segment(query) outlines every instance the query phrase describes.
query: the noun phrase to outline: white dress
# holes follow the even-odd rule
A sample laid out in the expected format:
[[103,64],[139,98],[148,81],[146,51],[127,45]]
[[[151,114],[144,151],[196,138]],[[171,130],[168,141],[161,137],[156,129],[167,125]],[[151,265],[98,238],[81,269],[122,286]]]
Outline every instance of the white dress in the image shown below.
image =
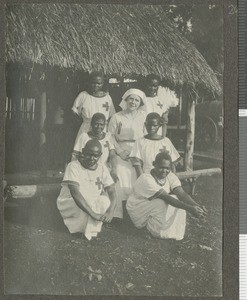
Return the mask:
[[179,101],[179,100],[174,92],[167,88],[166,88],[159,86],[158,88],[157,95],[153,97],[147,97],[147,96],[143,99],[144,103],[142,107],[143,110],[148,114],[154,112],[155,112],[161,115],[166,112],[171,108],[169,107],[174,107],[178,105]]
[[170,155],[173,163],[180,159],[180,155],[179,154],[172,143],[169,138],[165,137],[160,140],[150,140],[144,137],[142,138],[137,140],[134,144],[131,152],[130,157],[137,158],[142,161],[142,165],[144,173],[149,173],[153,167],[152,163],[153,163],[157,154],[165,150],[169,152]]
[[[141,108],[147,113],[145,114],[153,113],[153,112],[157,113],[161,116],[164,114],[166,114],[168,118],[168,114],[170,107],[174,107],[177,106],[179,101],[177,97],[174,92],[166,88],[159,86],[158,91],[156,96],[152,97],[148,97],[146,96],[143,100],[144,104]],[[162,132],[162,128],[159,128],[158,132],[161,136]]]
[[[114,150],[115,148],[113,144],[112,137],[110,133],[108,131],[106,134],[105,132],[105,137],[102,139],[98,139],[102,146],[102,154],[99,160],[99,163],[102,163],[106,165],[109,157],[109,154],[110,150]],[[87,142],[93,139],[87,134],[89,133],[82,133],[77,140],[74,146],[73,153],[78,154],[80,154],[82,149],[83,148],[84,148]]]
[[[142,110],[138,109],[135,115],[128,113],[124,110],[117,113],[113,115],[109,123],[108,130],[112,135],[116,143],[114,144],[117,154],[124,150],[131,152],[133,146],[135,141],[139,138],[143,137],[145,133],[145,128],[144,124],[146,115]],[[136,174],[135,170],[130,161],[131,160],[126,161],[122,159],[118,154],[117,157],[117,173],[119,181],[116,185],[117,200],[117,205],[114,217],[123,218],[122,201],[126,200],[132,191],[133,184],[136,180]]]
[[110,201],[107,196],[101,195],[105,187],[108,187],[114,183],[106,166],[99,164],[96,170],[92,170],[86,169],[81,165],[79,161],[74,161],[69,163],[65,171],[61,190],[57,200],[57,206],[63,219],[65,224],[71,233],[81,232],[85,234],[86,238],[90,240],[92,237],[97,236],[97,233],[101,231],[102,223],[103,222],[95,220],[85,212],[78,207],[71,195],[68,185],[73,185],[78,186],[80,192],[90,207],[94,212],[104,214],[110,205]]
[[169,107],[166,103],[164,98],[158,98],[158,96],[151,97],[147,97],[147,95],[144,100],[144,104],[142,108],[147,114],[154,112],[159,114],[161,117],[163,113],[168,112],[166,111],[170,108]]
[[105,116],[107,121],[115,112],[115,109],[111,98],[109,94],[104,95],[106,96],[100,97],[96,97],[89,94],[85,91],[84,91],[79,94],[75,100],[72,108],[73,112],[82,117],[83,118],[83,122],[78,132],[77,136],[76,141],[83,132],[88,132],[90,129],[92,116],[96,113],[103,113]]
[[[181,184],[178,178],[174,173],[170,172],[166,178],[165,184],[163,186],[159,185],[151,174],[142,174],[137,180],[134,185],[134,193],[128,198],[126,207],[131,219],[136,227],[139,228],[146,227],[153,236],[166,239],[169,238],[179,240],[183,239],[186,225],[186,211],[172,206],[168,204],[163,200],[153,196],[162,189],[169,194],[177,187],[182,185]],[[170,196],[177,197],[172,195]]]

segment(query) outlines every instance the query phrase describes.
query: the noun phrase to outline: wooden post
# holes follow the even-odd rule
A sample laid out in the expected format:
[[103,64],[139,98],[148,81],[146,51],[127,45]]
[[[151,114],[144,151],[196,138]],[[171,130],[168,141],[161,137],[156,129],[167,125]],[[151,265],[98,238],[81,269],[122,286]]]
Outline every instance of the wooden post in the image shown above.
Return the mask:
[[46,98],[46,92],[42,92],[42,93],[38,102],[39,104],[39,130],[40,134],[39,141],[39,147],[40,161],[40,165],[41,177],[46,177],[47,173],[47,159],[46,142],[45,129],[46,111],[47,107]]
[[194,147],[195,127],[195,100],[193,99],[188,99],[187,106],[187,115],[186,134],[186,145],[184,159],[184,167],[186,171],[193,170],[193,157]]
[[39,103],[40,103],[40,117],[39,121],[40,135],[40,146],[42,146],[45,142],[46,141],[45,136],[44,127],[46,116],[46,92],[43,92],[41,95]]
[[178,114],[178,120],[177,127],[179,130],[181,125],[181,121],[182,105],[182,88],[180,88],[179,95],[179,99]]

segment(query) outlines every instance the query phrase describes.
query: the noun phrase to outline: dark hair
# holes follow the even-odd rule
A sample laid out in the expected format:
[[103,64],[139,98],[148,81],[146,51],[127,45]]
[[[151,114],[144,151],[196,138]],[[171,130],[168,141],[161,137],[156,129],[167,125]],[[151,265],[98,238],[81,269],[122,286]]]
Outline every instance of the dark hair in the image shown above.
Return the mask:
[[89,75],[89,82],[91,82],[93,78],[100,77],[102,77],[104,81],[104,76],[103,72],[99,71],[92,71]]
[[161,118],[159,114],[154,112],[150,113],[146,116],[146,122],[147,122],[154,119],[158,120],[161,125]]
[[154,74],[150,74],[145,77],[145,82],[147,83],[151,81],[152,80],[156,80],[160,83],[161,81],[160,77],[158,75]]
[[155,164],[159,165],[159,164],[162,160],[166,160],[170,161],[171,164],[172,162],[172,160],[170,155],[168,151],[165,150],[157,154],[155,158],[154,163]]
[[106,123],[106,118],[104,114],[102,113],[95,113],[92,117],[91,121],[91,125],[94,121],[101,119],[99,120],[104,120]]
[[102,146],[100,142],[96,139],[94,139],[87,141],[87,142],[84,147],[83,149],[82,147],[82,153],[84,153],[89,149],[87,148],[93,147],[95,146],[99,148],[100,152],[102,151]]

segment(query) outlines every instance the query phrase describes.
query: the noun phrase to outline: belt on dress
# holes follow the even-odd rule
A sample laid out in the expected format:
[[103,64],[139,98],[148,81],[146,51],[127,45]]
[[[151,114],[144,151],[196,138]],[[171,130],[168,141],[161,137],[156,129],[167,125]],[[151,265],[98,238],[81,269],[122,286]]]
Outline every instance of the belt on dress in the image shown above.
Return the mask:
[[135,143],[134,142],[136,141],[134,140],[125,140],[121,141],[118,141],[118,143],[129,142]]

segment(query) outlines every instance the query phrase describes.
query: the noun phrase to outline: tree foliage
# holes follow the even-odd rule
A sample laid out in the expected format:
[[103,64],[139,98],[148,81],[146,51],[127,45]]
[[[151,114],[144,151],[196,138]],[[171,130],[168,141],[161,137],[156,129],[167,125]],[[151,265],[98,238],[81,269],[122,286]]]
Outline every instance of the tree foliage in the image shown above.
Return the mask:
[[164,8],[168,15],[174,22],[176,26],[180,31],[190,41],[194,44],[204,57],[208,63],[218,76],[219,79],[222,80],[223,68],[223,11],[221,6],[211,5],[180,5],[176,6],[174,5],[170,5]]

